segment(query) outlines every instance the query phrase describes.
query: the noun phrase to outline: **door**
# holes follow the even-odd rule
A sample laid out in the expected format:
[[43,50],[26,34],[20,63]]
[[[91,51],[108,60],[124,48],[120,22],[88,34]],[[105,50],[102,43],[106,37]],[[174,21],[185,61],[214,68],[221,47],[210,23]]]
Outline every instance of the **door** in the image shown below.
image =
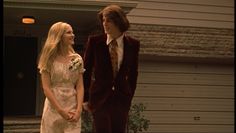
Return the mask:
[[4,73],[4,116],[31,115],[35,115],[36,101],[36,89],[37,55],[37,38],[33,37],[18,37],[6,36],[4,42]]

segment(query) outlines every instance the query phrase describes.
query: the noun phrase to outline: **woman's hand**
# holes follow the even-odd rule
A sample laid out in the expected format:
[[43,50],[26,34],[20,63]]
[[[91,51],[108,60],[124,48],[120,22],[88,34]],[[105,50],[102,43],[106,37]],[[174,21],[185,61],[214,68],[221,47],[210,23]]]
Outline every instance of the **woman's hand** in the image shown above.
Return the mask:
[[58,111],[61,116],[66,120],[70,120],[72,117],[73,116],[69,111],[65,110],[61,109],[63,110],[60,110]]
[[68,121],[72,122],[76,122],[80,119],[81,115],[81,112],[75,111],[77,112],[69,112],[69,113],[71,117]]

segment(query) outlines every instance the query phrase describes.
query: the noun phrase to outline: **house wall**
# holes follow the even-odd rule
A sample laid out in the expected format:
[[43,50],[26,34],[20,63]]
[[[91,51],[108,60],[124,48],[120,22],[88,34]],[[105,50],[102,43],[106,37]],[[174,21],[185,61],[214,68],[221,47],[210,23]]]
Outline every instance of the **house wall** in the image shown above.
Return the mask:
[[136,0],[138,3],[137,7],[131,11],[128,15],[129,20],[133,23],[140,24],[149,24],[168,25],[189,26],[198,27],[202,27],[225,28],[234,28],[234,0],[144,0]]
[[127,33],[140,41],[140,55],[139,74],[137,88],[132,104],[139,103],[144,103],[146,110],[143,114],[150,122],[149,129],[143,132],[158,133],[233,133],[234,131],[234,44],[234,0],[144,0],[136,0],[138,6],[128,13],[128,17],[131,23],[131,27]]
[[148,130],[143,132],[158,133],[234,133],[234,70],[232,65],[220,65],[212,64],[190,63],[169,62],[149,61],[140,61],[139,70],[138,82],[133,104],[137,103],[142,103],[146,106],[146,110],[142,113],[146,119],[150,120],[150,124]]

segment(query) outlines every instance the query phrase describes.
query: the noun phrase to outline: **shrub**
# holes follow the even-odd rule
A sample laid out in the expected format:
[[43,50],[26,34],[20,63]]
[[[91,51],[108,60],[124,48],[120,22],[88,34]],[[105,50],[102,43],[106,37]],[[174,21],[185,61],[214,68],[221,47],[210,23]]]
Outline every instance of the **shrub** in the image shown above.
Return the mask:
[[150,120],[146,119],[145,118],[143,114],[142,116],[142,112],[145,111],[146,107],[141,103],[137,104],[133,104],[130,110],[129,115],[128,123],[127,128],[127,132],[130,133],[130,132],[137,133],[140,131],[142,132],[144,129],[146,132],[149,126]]
[[[144,131],[145,130],[146,132],[149,126],[150,120],[146,119],[145,118],[143,114],[142,116],[142,112],[146,110],[146,107],[141,103],[137,104],[134,104],[132,105],[128,116],[127,129],[127,133],[136,133]],[[91,133],[92,131],[92,118],[91,114],[85,111],[83,111],[82,114],[82,132],[85,133]]]

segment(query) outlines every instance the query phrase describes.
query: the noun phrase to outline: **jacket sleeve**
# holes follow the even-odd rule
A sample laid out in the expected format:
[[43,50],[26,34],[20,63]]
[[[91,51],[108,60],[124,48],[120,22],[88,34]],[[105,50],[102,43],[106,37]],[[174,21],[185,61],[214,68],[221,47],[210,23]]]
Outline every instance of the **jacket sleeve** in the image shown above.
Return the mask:
[[137,81],[138,75],[138,67],[139,57],[138,59],[139,55],[140,43],[138,40],[135,44],[134,42],[135,45],[133,45],[133,51],[134,49],[133,55],[134,53],[133,57],[133,61],[131,66],[130,73],[129,78],[130,76],[129,80],[131,87],[132,92],[132,96],[134,95],[136,88]]
[[87,102],[89,99],[89,89],[91,82],[92,69],[93,67],[94,62],[93,47],[91,39],[92,40],[89,36],[87,43],[86,42],[86,46],[84,54],[84,67],[86,71],[85,70],[84,77],[84,102]]

